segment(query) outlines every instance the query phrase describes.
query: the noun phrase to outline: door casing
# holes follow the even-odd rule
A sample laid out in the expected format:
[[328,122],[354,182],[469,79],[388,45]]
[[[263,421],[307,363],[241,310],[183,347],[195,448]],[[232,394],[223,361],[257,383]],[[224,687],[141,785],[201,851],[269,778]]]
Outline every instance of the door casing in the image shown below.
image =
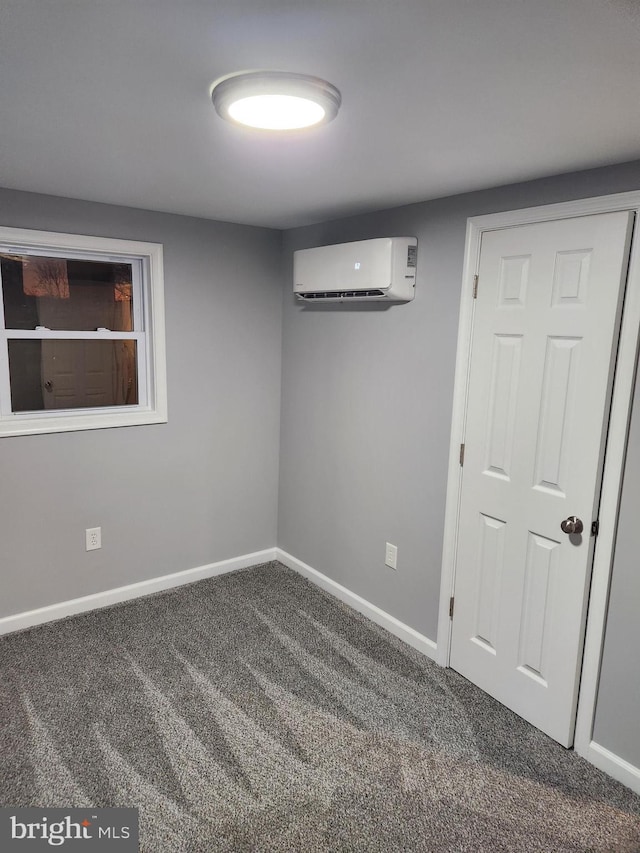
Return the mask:
[[640,190],[471,218],[467,220],[462,289],[460,308],[448,477],[437,644],[437,660],[443,666],[449,666],[451,637],[450,598],[453,594],[458,533],[458,513],[461,490],[460,444],[464,443],[470,355],[474,313],[474,280],[479,264],[481,239],[484,231],[615,211],[635,211],[636,215],[620,333],[603,474],[599,519],[600,529],[595,549],[574,745],[577,752],[630,786],[637,788],[637,780],[622,767],[603,766],[602,749],[592,741],[593,728],[621,486],[636,372],[636,360],[640,338]]

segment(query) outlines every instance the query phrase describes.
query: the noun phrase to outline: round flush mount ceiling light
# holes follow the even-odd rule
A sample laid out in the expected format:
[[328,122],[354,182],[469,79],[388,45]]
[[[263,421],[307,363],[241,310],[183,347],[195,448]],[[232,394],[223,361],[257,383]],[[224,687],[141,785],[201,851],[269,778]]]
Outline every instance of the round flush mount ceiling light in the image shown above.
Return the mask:
[[277,131],[301,129],[329,122],[336,116],[341,103],[341,93],[331,84],[319,78],[288,72],[264,71],[255,71],[235,74],[223,78],[212,87],[212,99],[216,110],[221,117],[229,121],[254,128]]

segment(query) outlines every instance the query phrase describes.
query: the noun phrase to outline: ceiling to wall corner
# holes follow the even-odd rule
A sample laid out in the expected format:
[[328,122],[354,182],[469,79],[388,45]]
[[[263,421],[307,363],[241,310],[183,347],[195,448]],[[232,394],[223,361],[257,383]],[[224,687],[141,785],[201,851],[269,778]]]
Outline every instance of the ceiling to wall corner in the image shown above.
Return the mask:
[[[0,11],[0,186],[277,228],[284,228],[574,170],[625,162],[640,157],[640,2],[633,0],[260,0],[2,0]],[[211,83],[223,74],[258,68],[293,71],[318,76],[338,86],[344,102],[336,120],[314,130],[281,136],[240,129],[219,119],[210,102]]]

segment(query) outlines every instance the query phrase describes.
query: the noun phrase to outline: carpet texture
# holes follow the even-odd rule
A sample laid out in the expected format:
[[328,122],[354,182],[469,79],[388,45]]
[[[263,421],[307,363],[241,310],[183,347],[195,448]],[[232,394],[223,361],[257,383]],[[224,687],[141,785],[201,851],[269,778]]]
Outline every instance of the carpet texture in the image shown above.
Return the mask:
[[13,806],[134,806],[140,808],[141,850],[147,853],[214,851],[367,851],[472,851],[478,853],[640,852],[640,798],[561,747],[451,671],[444,670],[278,563],[270,563],[0,639],[1,804]]

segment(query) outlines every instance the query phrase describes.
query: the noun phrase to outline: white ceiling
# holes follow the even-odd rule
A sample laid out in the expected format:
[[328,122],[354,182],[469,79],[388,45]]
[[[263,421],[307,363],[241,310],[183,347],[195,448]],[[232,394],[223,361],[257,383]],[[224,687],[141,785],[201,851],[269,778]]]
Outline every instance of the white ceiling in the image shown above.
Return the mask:
[[[281,228],[552,174],[640,158],[640,0],[135,0],[0,0],[0,186]],[[217,116],[210,101],[211,82],[226,73],[257,68],[289,70],[325,77],[342,91],[343,106],[337,119],[325,127],[278,138],[228,125]]]

